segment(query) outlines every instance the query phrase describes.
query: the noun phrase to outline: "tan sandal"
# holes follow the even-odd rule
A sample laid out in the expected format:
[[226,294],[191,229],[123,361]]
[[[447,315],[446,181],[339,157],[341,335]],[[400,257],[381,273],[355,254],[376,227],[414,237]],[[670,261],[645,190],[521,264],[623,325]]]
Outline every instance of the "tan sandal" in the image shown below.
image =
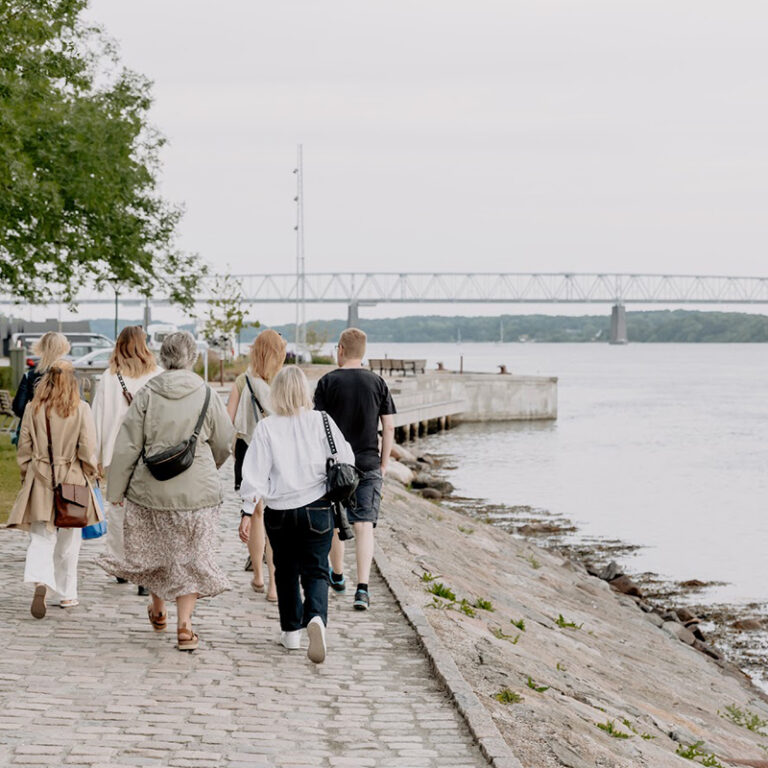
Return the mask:
[[41,619],[45,617],[46,613],[46,598],[47,588],[43,584],[36,586],[30,611],[33,617],[37,619]]
[[186,626],[177,630],[177,646],[179,651],[192,651],[198,648],[199,642],[199,636]]
[[167,612],[162,612],[156,615],[152,613],[152,607],[147,605],[148,618],[153,628],[156,632],[165,631],[167,626]]

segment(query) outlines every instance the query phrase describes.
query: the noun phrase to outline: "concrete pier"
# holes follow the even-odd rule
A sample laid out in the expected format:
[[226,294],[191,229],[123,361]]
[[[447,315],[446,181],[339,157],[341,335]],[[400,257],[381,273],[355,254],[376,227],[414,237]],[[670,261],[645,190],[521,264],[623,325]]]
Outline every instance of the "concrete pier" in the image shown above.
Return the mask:
[[451,427],[454,422],[472,422],[528,420],[551,420],[557,418],[557,377],[551,377],[475,374],[431,373],[412,377],[403,377],[387,380],[398,411],[394,418],[399,442]]
[[613,305],[611,319],[611,332],[609,344],[622,345],[628,343],[626,320],[626,310],[623,304]]

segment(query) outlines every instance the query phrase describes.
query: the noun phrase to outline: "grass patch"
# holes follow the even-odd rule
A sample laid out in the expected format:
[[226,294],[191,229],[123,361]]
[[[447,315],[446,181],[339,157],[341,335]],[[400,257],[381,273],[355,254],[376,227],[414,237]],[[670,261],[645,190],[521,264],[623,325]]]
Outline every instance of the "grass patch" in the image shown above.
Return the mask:
[[435,580],[436,576],[434,576],[429,572],[424,572],[421,577],[421,581],[425,583],[429,583]]
[[522,700],[522,696],[513,691],[508,688],[504,688],[492,697],[501,703],[508,704],[518,703]]
[[432,584],[432,585],[428,591],[438,597],[454,602],[456,599],[455,593],[448,587],[441,582],[437,582]]
[[566,667],[561,663],[557,661],[556,667],[557,671],[563,672],[567,671]]
[[735,705],[730,705],[725,707],[725,714],[719,712],[720,716],[732,722],[737,725],[748,729],[761,735],[765,735],[761,730],[768,725],[768,721],[764,720],[757,714],[748,710],[743,710]]
[[697,758],[702,758],[697,764],[711,768],[724,768],[714,754],[710,753],[708,754],[701,749],[703,741],[698,741],[693,744],[689,745],[680,744],[676,750],[676,754],[686,759],[696,761]]
[[541,562],[532,554],[527,558],[530,565],[534,569],[540,569],[542,566]]
[[578,625],[571,621],[567,621],[560,613],[555,621],[558,627],[563,628],[568,628],[579,629],[579,630],[583,627],[583,623]]
[[515,646],[519,640],[521,636],[519,633],[515,636],[505,634],[499,627],[494,627],[496,628],[491,629],[492,634],[498,639],[502,639],[507,640]]
[[526,631],[525,630],[525,622],[523,619],[517,620],[511,619],[510,622],[515,627],[522,632]]
[[461,525],[458,525],[457,527],[459,531],[467,535],[474,533],[474,528],[470,527],[465,527]]
[[527,681],[527,686],[531,689],[539,693],[542,693],[549,689],[549,686],[537,686],[535,682],[532,680],[531,676],[528,676]]
[[467,600],[463,598],[460,603],[459,610],[468,616],[472,617],[476,616],[476,611]]
[[631,737],[629,734],[619,730],[615,725],[614,720],[608,720],[604,723],[594,723],[598,728],[614,738],[623,739],[627,739]]
[[0,523],[4,524],[7,519],[21,485],[19,469],[16,459],[16,448],[10,444],[10,435],[2,434],[0,438]]
[[486,600],[482,598],[476,598],[474,605],[475,608],[491,612],[494,612],[495,610],[490,600]]

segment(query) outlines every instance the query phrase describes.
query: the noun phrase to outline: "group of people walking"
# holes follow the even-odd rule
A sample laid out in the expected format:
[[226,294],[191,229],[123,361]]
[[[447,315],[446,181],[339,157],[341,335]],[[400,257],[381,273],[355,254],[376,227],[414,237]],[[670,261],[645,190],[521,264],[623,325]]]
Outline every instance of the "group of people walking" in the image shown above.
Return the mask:
[[[248,544],[253,590],[278,603],[282,645],[289,650],[299,649],[306,628],[309,658],[318,664],[325,659],[329,585],[338,594],[345,593],[344,546],[334,528],[333,506],[326,493],[327,461],[335,448],[335,460],[356,466],[360,481],[346,511],[355,533],[358,578],[352,606],[363,611],[370,606],[369,579],[382,485],[394,436],[394,404],[384,380],[361,367],[367,338],[361,330],[347,328],[338,340],[338,368],[319,379],[313,399],[305,373],[298,366],[284,366],[286,343],[274,330],[264,330],[251,346],[248,370],[235,380],[226,406],[192,369],[199,355],[195,341],[187,331],[170,334],[163,343],[158,366],[140,327],[127,327],[119,335],[108,367],[100,381],[91,407],[81,400],[73,367],[64,358],[70,347],[61,333],[47,333],[38,341],[39,364],[23,379],[14,405],[22,419],[17,445],[23,483],[7,525],[30,532],[24,579],[35,587],[30,610],[35,618],[45,617],[49,598],[66,609],[77,605],[77,566],[82,529],[62,524],[61,508],[72,497],[84,507],[82,525],[107,520],[107,545],[97,564],[119,581],[137,584],[140,594],[149,593],[148,620],[155,632],[167,629],[167,602],[176,601],[178,649],[195,650],[200,642],[191,620],[198,597],[213,597],[232,586],[215,558],[219,518],[223,496],[218,470],[234,451],[236,488],[243,499],[238,537]],[[106,480],[106,510],[102,509],[98,482]]]

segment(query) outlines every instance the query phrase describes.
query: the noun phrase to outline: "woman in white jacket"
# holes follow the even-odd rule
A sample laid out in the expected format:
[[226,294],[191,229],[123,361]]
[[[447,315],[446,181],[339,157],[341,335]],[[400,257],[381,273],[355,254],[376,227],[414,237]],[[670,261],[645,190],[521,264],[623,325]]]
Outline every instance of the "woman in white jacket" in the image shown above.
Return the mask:
[[244,503],[239,534],[241,539],[247,541],[251,532],[250,508],[263,508],[266,530],[273,549],[282,645],[289,650],[298,650],[301,644],[301,629],[306,628],[309,644],[307,655],[315,663],[323,662],[326,654],[325,634],[329,586],[328,557],[333,536],[333,514],[331,504],[326,497],[326,463],[331,454],[325,420],[338,452],[337,461],[353,464],[355,459],[352,449],[333,420],[325,414],[314,410],[306,377],[298,366],[286,366],[275,376],[271,390],[273,414],[257,424],[243,463],[243,481],[240,490]]
[[[92,405],[96,431],[96,455],[102,476],[106,476],[106,472],[111,462],[115,440],[134,395],[152,378],[163,371],[157,364],[153,353],[148,349],[144,330],[139,326],[128,326],[122,330],[118,337],[107,369],[102,376],[95,393]],[[117,559],[124,559],[123,536],[124,506],[106,503],[107,528],[106,545],[107,554]],[[139,587],[139,595],[145,594],[143,587]],[[125,580],[117,579],[121,584]]]

